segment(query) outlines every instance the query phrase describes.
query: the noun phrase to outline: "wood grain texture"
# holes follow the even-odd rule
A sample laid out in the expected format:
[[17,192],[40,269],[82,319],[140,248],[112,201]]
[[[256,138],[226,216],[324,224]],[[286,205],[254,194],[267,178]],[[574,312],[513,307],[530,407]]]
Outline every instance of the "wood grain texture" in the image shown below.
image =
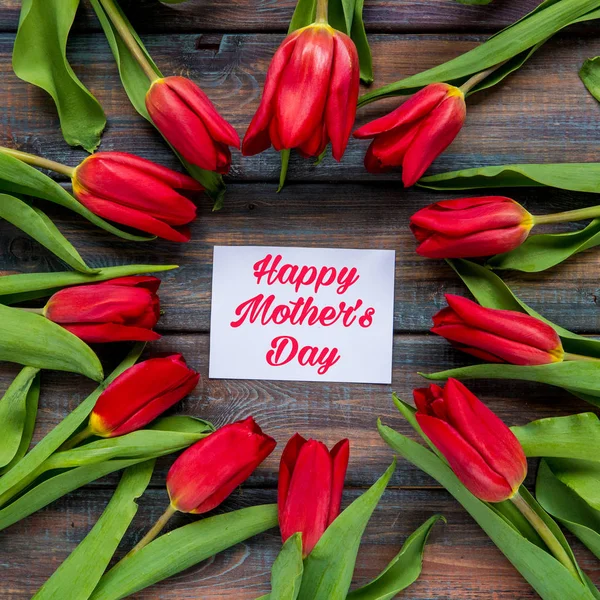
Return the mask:
[[[435,525],[426,550],[423,574],[419,580],[398,597],[408,600],[426,600],[456,598],[463,600],[533,600],[538,597],[458,503],[443,490],[400,490],[391,488],[386,491],[368,526],[358,557],[354,585],[362,585],[376,576],[399,550],[406,538],[417,526],[436,513],[444,513],[449,523]],[[1,586],[3,600],[19,600],[30,597],[36,591],[88,532],[108,502],[111,490],[95,490],[93,496],[83,491],[72,494],[0,534],[0,567],[8,563],[12,568],[3,574]],[[129,597],[136,600],[252,600],[269,591],[269,570],[280,546],[278,531],[273,529],[158,584]],[[168,500],[165,492],[151,489],[139,501],[140,509],[117,554],[118,559],[143,535],[149,523],[158,518]],[[224,505],[223,510],[232,510],[252,505],[275,501],[275,492],[244,487],[236,492]],[[597,582],[600,578],[600,568],[596,559],[579,545],[576,554],[583,569]],[[195,517],[176,515],[170,525],[174,527],[191,522]],[[359,490],[345,491],[344,506],[358,496]]]
[[[225,4],[216,0],[193,0],[181,5],[164,6],[157,0],[122,0],[121,5],[139,32],[173,31],[182,32],[215,31],[286,31],[295,6],[294,0],[239,0]],[[368,31],[494,31],[506,26],[539,5],[539,0],[523,0],[519,2],[506,2],[498,0],[491,6],[466,6],[452,0],[398,0],[391,2],[384,0],[374,0],[365,3],[364,15]],[[18,23],[20,0],[0,0],[0,31],[15,31]],[[99,26],[92,9],[86,1],[82,0],[81,6],[75,26],[76,31],[98,30]]]

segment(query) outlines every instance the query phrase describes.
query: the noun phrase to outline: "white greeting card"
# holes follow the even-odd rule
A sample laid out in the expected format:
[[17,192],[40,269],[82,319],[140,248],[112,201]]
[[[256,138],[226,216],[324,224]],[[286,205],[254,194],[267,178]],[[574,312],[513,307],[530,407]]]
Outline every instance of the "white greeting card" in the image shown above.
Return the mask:
[[395,253],[389,250],[369,250],[244,246],[231,247],[217,246],[214,250],[209,374],[211,378],[313,381],[371,383],[391,383],[393,331]]

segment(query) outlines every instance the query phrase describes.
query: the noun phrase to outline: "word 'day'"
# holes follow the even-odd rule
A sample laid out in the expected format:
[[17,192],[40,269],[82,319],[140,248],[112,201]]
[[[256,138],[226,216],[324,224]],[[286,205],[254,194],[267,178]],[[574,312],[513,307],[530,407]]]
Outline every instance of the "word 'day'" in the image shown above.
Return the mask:
[[353,250],[265,247],[215,247],[214,251],[210,362],[210,378],[220,378],[391,383],[394,294],[394,252],[385,250]]

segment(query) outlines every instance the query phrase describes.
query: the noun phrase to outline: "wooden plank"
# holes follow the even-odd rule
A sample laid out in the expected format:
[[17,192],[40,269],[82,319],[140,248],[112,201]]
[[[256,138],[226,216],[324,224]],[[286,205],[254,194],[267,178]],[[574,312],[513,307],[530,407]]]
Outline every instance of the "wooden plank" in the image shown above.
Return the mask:
[[[286,31],[295,6],[295,0],[260,1],[244,0],[224,4],[215,0],[194,0],[178,6],[165,6],[154,0],[125,0],[120,3],[139,32],[252,31]],[[461,5],[453,0],[430,0],[426,3],[415,0],[398,0],[392,3],[381,0],[366,1],[364,16],[368,31],[494,31],[508,25],[539,5],[539,0],[524,0],[520,2],[497,2],[496,6],[489,7]],[[0,31],[15,31],[18,23],[20,0],[0,0]],[[92,9],[83,1],[75,26],[78,31],[98,30],[99,26]]]
[[[600,130],[597,126],[598,105],[578,78],[578,70],[586,58],[600,54],[600,40],[577,37],[561,37],[551,41],[538,52],[525,67],[491,90],[476,95],[469,102],[467,123],[457,139],[431,170],[435,172],[485,165],[520,162],[590,162],[599,159]],[[189,75],[202,86],[240,133],[244,132],[257,106],[269,61],[283,36],[274,34],[176,35],[145,35],[150,51],[165,73]],[[110,123],[101,149],[134,152],[174,167],[178,164],[153,129],[133,111],[118,82],[112,57],[100,34],[74,36],[70,54],[75,70],[98,97],[107,112]],[[3,34],[0,38],[0,71],[7,103],[0,111],[0,120],[4,125],[3,143],[74,165],[86,155],[82,151],[70,150],[62,140],[53,103],[44,92],[17,79],[10,68],[13,35]],[[441,63],[473,47],[485,38],[480,35],[371,35],[377,86]],[[334,181],[399,181],[399,171],[378,177],[369,175],[362,165],[367,142],[352,140],[341,165],[328,156],[318,167],[312,161],[293,156],[289,173],[289,181],[325,180]],[[235,151],[231,175],[237,180],[276,181],[279,170],[279,156],[272,150],[255,157],[243,157]],[[372,104],[360,111],[357,125],[381,115],[399,103],[393,99]]]
[[[442,512],[449,522],[435,526],[426,549],[423,574],[420,579],[401,595],[405,600],[427,600],[457,598],[464,600],[514,598],[526,600],[538,597],[465,511],[443,490],[405,490],[389,489],[384,495],[365,533],[357,562],[354,585],[359,586],[374,578],[397,552],[409,534],[431,515]],[[108,502],[110,490],[82,490],[63,499],[0,534],[0,564],[6,567],[0,580],[0,596],[5,600],[20,600],[31,597],[88,532]],[[281,544],[277,530],[273,529],[234,547],[182,573],[131,596],[138,600],[155,600],[209,598],[213,600],[251,600],[269,591],[269,570]],[[151,490],[141,498],[139,512],[116,555],[122,557],[161,513],[168,500],[165,491]],[[275,501],[275,492],[244,488],[237,491],[224,505],[225,511]],[[600,568],[596,559],[576,541],[576,553],[582,567],[595,582],[600,581]],[[176,527],[194,521],[195,517],[177,514],[169,526]],[[359,490],[346,490],[344,506],[358,496]]]
[[[417,371],[430,372],[474,362],[439,339],[429,336],[395,336],[394,348],[393,383],[389,385],[233,380],[208,379],[209,340],[207,335],[167,335],[148,347],[148,354],[155,352],[182,352],[189,365],[201,372],[202,382],[196,390],[176,408],[175,412],[202,417],[219,426],[253,415],[264,429],[278,441],[278,449],[265,461],[252,480],[252,485],[275,487],[280,454],[287,440],[296,432],[325,441],[330,446],[346,436],[351,440],[351,463],[347,483],[352,486],[369,485],[376,473],[383,472],[391,459],[392,453],[376,432],[376,420],[380,416],[385,423],[412,437],[417,437],[392,404],[391,394],[394,390],[404,399],[411,401],[413,388],[426,386],[427,382],[417,375]],[[521,382],[493,381],[470,382],[469,387],[477,394],[509,425],[521,425],[535,419],[589,411],[591,407],[558,388]],[[88,392],[94,389],[93,383],[78,376],[54,372],[43,372],[42,395],[35,438],[36,442],[78,405]],[[405,461],[400,461],[398,483],[407,487],[437,485],[430,477],[413,468]],[[107,365],[114,364],[125,354],[125,347],[103,348],[103,357]],[[0,374],[0,390],[5,389],[18,369],[3,364]],[[171,458],[162,460],[160,472],[164,472],[172,462]]]
[[[161,331],[209,331],[213,245],[287,245],[325,247],[382,248],[397,250],[394,329],[405,332],[427,331],[431,325],[431,316],[445,305],[444,293],[468,294],[461,282],[444,262],[421,258],[414,251],[415,241],[407,226],[410,215],[427,204],[453,195],[414,190],[403,193],[392,183],[373,185],[293,184],[277,196],[273,184],[230,184],[224,210],[212,213],[207,201],[201,201],[199,215],[192,227],[192,241],[182,245],[166,242],[132,243],[123,241],[92,226],[78,216],[42,200],[37,204],[49,214],[91,265],[97,267],[136,263],[179,264],[182,268],[162,275],[161,297],[165,313],[160,322]],[[507,272],[502,275],[517,294],[547,317],[568,328],[585,333],[600,333],[600,315],[597,304],[600,291],[597,276],[600,255],[597,249],[591,249],[544,273],[527,275]],[[0,273],[60,270],[62,266],[51,254],[7,222],[0,222]],[[534,213],[555,212],[589,205],[591,196],[541,189],[507,191]],[[555,228],[564,231],[581,225]]]

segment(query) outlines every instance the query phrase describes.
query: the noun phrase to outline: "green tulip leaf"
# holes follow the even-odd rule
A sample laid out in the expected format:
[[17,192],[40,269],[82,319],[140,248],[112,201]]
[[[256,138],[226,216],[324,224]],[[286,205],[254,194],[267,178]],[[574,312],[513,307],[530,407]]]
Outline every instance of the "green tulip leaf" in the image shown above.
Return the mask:
[[[567,485],[558,478],[552,468],[554,461],[547,461],[543,460],[540,464],[536,482],[536,495],[543,508],[569,530],[600,559],[600,511],[590,505],[577,493],[576,489]],[[595,484],[598,485],[597,472]]]
[[[150,87],[150,81],[114,28],[99,0],[90,0],[103,29],[109,45],[117,64],[122,84],[129,99],[136,110],[142,117],[152,123],[145,104],[145,97]],[[190,175],[200,182],[213,201],[214,210],[222,208],[225,191],[225,185],[220,174],[202,169],[187,162],[178,153],[174,151]],[[159,78],[163,76],[147,51],[141,40],[129,22],[121,9],[117,7],[124,21],[132,34],[137,41],[143,53]]]
[[600,461],[600,421],[595,413],[584,413],[569,416],[540,419],[521,426],[510,428],[520,441],[525,453],[529,457],[538,457],[572,459],[579,459],[595,461]]
[[520,311],[538,319],[553,327],[561,338],[563,346],[566,352],[592,357],[600,358],[600,341],[576,334],[548,320],[534,310],[517,297],[503,281],[500,277],[486,268],[473,262],[461,259],[447,261],[459,276],[479,303],[483,306],[491,308]]
[[18,309],[0,305],[0,361],[7,361],[42,369],[65,371],[78,373],[99,382],[103,376],[102,367],[97,357],[88,345],[62,327],[40,315]]
[[72,600],[88,600],[103,574],[135,515],[138,507],[136,501],[146,490],[154,469],[154,461],[150,460],[126,469],[115,492],[103,513],[90,532],[33,597],[36,600],[58,600],[68,598]]
[[50,219],[39,209],[31,206],[19,198],[5,194],[0,193],[0,218],[4,219],[29,235],[67,264],[76,270],[88,274],[96,272],[96,269],[91,269],[84,261],[75,248],[62,234]]
[[2,426],[2,435],[0,439],[0,473],[7,470],[23,456],[30,443],[36,416],[39,393],[39,369],[25,366],[13,381],[0,400],[0,422]]
[[178,573],[236,544],[276,526],[278,522],[276,505],[263,505],[242,509],[224,514],[203,519],[176,529],[156,539],[136,553],[123,559],[102,577],[90,600],[117,600],[128,596],[151,585]]
[[15,41],[13,55],[13,68],[16,75],[21,79],[45,90],[53,99],[56,105],[64,138],[67,143],[73,146],[81,146],[91,153],[98,147],[106,122],[104,111],[96,99],[76,76],[66,57],[67,41],[80,0],[23,0],[19,25]]
[[98,387],[95,391],[91,394],[36,445],[15,467],[0,478],[0,507],[2,503],[2,498],[17,487],[24,490],[23,482],[31,481],[35,479],[37,471],[45,460],[63,444],[85,421],[93,409],[97,399],[107,386],[122,373],[127,369],[135,364],[144,349],[144,343],[137,343],[126,357]]
[[[510,523],[488,504],[479,500],[465,488],[445,462],[428,449],[378,422],[378,429],[381,436],[392,449],[434,478],[457,499],[515,567],[544,600],[562,600],[566,598],[574,600],[591,600],[598,597],[598,593],[593,590],[591,584],[585,585],[577,579],[549,553],[527,539]],[[561,544],[567,544],[559,530],[554,523],[551,529],[558,534]],[[524,497],[529,504],[533,499],[521,488]],[[539,513],[543,514],[535,504],[531,507]],[[544,519],[549,525],[552,521],[545,515]]]
[[453,171],[425,177],[419,180],[418,185],[425,188],[444,191],[453,190],[489,189],[515,187],[550,187],[579,192],[600,193],[600,163],[556,163],[554,164],[520,164],[491,166]]
[[271,585],[272,589],[270,595],[265,596],[271,600],[296,600],[298,597],[302,580],[303,572],[302,537],[301,533],[296,533],[287,539],[282,548],[273,565],[271,575]]
[[10,193],[31,196],[53,202],[78,214],[100,228],[121,238],[132,241],[145,241],[155,239],[155,236],[143,236],[131,234],[116,227],[94,214],[52,179],[32,166],[0,150],[0,190]]
[[460,85],[470,76],[514,57],[543,42],[565,27],[579,21],[598,17],[598,0],[562,0],[558,2],[547,3],[540,9],[535,10],[524,18],[470,51],[441,65],[382,87],[361,97],[359,102],[361,106],[382,98],[410,94],[431,83],[444,82]]
[[396,467],[396,459],[373,486],[358,498],[339,515],[327,529],[305,560],[301,588],[297,600],[341,600],[345,599],[351,584],[357,555],[362,536],[371,516],[377,505]]
[[530,236],[522,245],[511,251],[497,255],[489,259],[486,264],[493,269],[500,270],[511,269],[526,272],[539,272],[550,268],[564,261],[573,255],[593,247],[600,245],[600,219],[595,219],[582,230],[573,232],[556,234],[540,234]]
[[444,516],[436,515],[429,519],[414,532],[408,538],[400,551],[377,578],[368,584],[352,592],[347,596],[347,600],[391,600],[401,591],[415,582],[421,573],[423,557],[426,542],[433,526],[440,520],[445,522]]
[[596,100],[600,101],[600,56],[588,59],[583,64],[580,70],[579,75],[588,90]]
[[172,270],[178,268],[176,265],[127,265],[114,267],[106,267],[95,270],[92,274],[87,274],[69,271],[45,273],[34,273],[7,275],[0,277],[0,303],[7,305],[50,296],[62,288],[83,284],[97,283],[121,277]]

